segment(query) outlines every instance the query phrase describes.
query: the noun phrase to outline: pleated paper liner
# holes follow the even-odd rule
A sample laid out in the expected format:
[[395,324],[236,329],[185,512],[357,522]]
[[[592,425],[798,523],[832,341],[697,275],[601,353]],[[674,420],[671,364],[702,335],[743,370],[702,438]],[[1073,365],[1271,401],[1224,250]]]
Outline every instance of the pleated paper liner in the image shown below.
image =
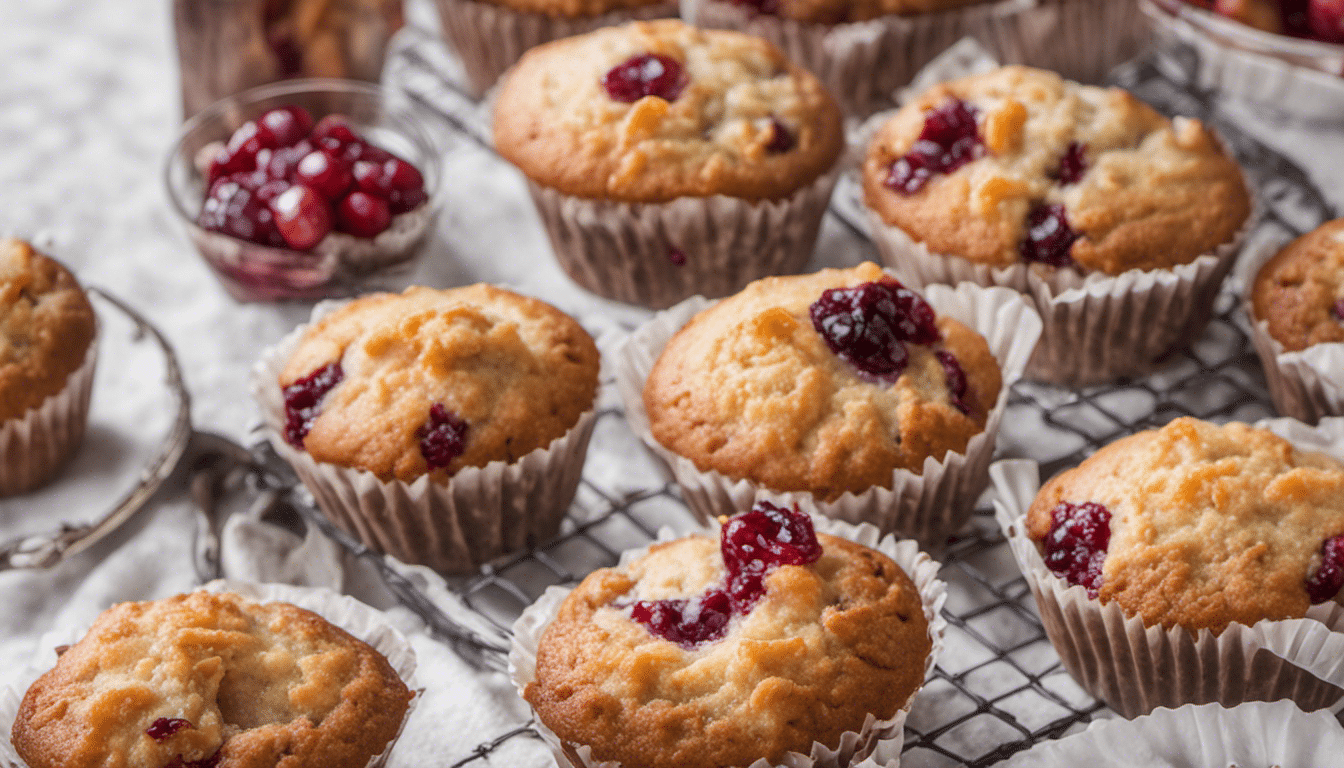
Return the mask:
[[0,496],[19,494],[39,487],[52,478],[74,454],[83,437],[87,421],[97,359],[98,336],[96,332],[82,363],[68,378],[63,388],[21,416],[0,425]]
[[635,20],[674,18],[678,15],[678,4],[674,2],[659,2],[634,8],[615,10],[595,16],[564,17],[519,11],[488,0],[436,0],[445,36],[462,61],[475,97],[480,97],[529,49],[548,42]]
[[681,197],[665,203],[632,203],[576,197],[529,181],[533,198],[561,267],[580,286],[600,296],[652,308],[665,308],[694,295],[723,297],[764,276],[800,273],[808,263],[839,172],[833,169],[783,199],[753,201],[720,195],[708,197]]
[[[1311,607],[1305,618],[1231,625],[1218,636],[1204,628],[1193,634],[1182,628],[1145,627],[1140,616],[1127,617],[1118,604],[1089,598],[1084,587],[1068,584],[1048,570],[1036,544],[1027,536],[1023,519],[1040,487],[1037,464],[1026,459],[996,462],[990,469],[997,493],[996,516],[1036,600],[1043,625],[1064,666],[1083,688],[1125,717],[1137,717],[1158,708],[1214,702],[1230,707],[1244,702],[1290,699],[1306,711],[1339,704],[1344,692],[1344,607],[1334,601]],[[1344,419],[1327,420],[1316,431],[1288,418],[1259,423],[1306,450],[1331,452],[1338,458],[1344,443]]]
[[[435,482],[427,474],[410,483],[381,480],[371,472],[315,461],[307,452],[293,448],[283,437],[285,419],[283,397],[278,382],[281,371],[309,325],[305,323],[263,353],[251,376],[252,395],[261,408],[266,436],[279,455],[290,464],[313,495],[322,511],[338,526],[372,548],[408,563],[422,564],[447,574],[466,574],[502,554],[525,549],[555,537],[577,489],[595,419],[595,409],[590,407],[564,435],[509,464],[498,460],[481,467],[464,467],[445,482]],[[315,306],[310,324],[319,320],[345,303],[328,301]]]
[[[401,679],[414,694],[401,725],[403,731],[423,691],[416,681],[416,657],[412,646],[400,632],[390,624],[382,613],[352,598],[325,589],[277,584],[259,584],[229,580],[214,580],[199,590],[214,593],[232,593],[260,603],[285,602],[312,611],[372,647],[385,657]],[[39,656],[16,682],[0,690],[0,766],[7,768],[29,768],[11,745],[12,728],[23,696],[28,686],[57,662],[53,648],[59,644],[73,644],[83,637],[89,627],[84,627],[56,637],[45,636],[42,642],[51,644],[39,649]],[[365,768],[383,768],[401,734],[400,730],[381,753],[370,758]]]
[[[947,624],[940,611],[946,598],[946,585],[937,578],[940,564],[920,550],[916,542],[883,535],[872,525],[854,525],[821,517],[804,504],[803,509],[812,514],[816,531],[846,539],[879,551],[891,558],[914,582],[921,597],[932,643],[931,651],[925,662],[925,680],[930,675],[943,648],[943,635]],[[860,730],[843,733],[839,745],[825,745],[814,742],[809,755],[791,752],[779,764],[772,764],[762,758],[746,768],[894,768],[899,765],[904,723],[917,694],[918,689],[891,719],[880,720],[870,713]],[[510,676],[520,695],[535,678],[537,647],[546,628],[555,617],[571,588],[553,586],[521,614],[514,625],[509,661]],[[574,768],[621,768],[620,762],[595,760],[588,746],[565,742],[539,720],[534,725],[554,754],[558,765]],[[622,553],[619,566],[624,566],[647,553],[649,546]],[[671,529],[659,531],[658,542],[676,538]],[[711,536],[719,535],[716,523],[704,527],[701,533]]]
[[942,461],[927,458],[921,472],[895,469],[890,488],[876,487],[859,494],[847,493],[828,503],[805,493],[776,492],[748,480],[734,480],[715,471],[701,471],[692,461],[663,447],[651,434],[642,396],[645,380],[666,344],[693,316],[714,303],[702,297],[693,298],[655,316],[615,349],[617,383],[631,428],[668,466],[693,512],[702,522],[749,509],[758,499],[786,505],[801,501],[825,516],[854,523],[866,523],[937,549],[970,518],[976,499],[988,483],[987,471],[1010,387],[1021,375],[1040,332],[1040,321],[1033,308],[1014,291],[964,283],[955,289],[940,285],[931,286],[923,294],[938,314],[953,317],[983,335],[1001,369],[1003,385],[982,432],[972,437],[963,453],[948,452]]

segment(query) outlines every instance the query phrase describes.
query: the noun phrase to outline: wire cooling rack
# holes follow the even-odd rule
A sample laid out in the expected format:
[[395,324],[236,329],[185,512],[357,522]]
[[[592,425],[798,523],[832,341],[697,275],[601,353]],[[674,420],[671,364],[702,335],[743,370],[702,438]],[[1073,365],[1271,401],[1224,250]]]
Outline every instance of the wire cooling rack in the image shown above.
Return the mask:
[[[913,768],[954,765],[989,766],[1039,741],[1075,731],[1107,710],[1078,687],[1064,671],[1037,618],[1029,591],[987,509],[980,509],[963,535],[950,539],[941,555],[948,589],[946,651],[917,700],[907,724],[903,765]],[[453,610],[425,595],[400,569],[332,526],[298,490],[290,500],[303,516],[378,570],[390,591],[426,621],[433,631],[483,671],[503,670],[511,621],[551,584],[573,584],[594,569],[615,564],[622,550],[647,544],[661,527],[690,528],[694,522],[672,486],[659,481],[632,488],[622,477],[656,476],[647,471],[615,471],[590,457],[583,482],[560,537],[541,548],[496,561],[475,576],[449,582],[461,605]],[[1215,316],[1198,341],[1174,353],[1160,371],[1146,377],[1077,391],[1023,381],[1013,386],[999,441],[1000,456],[1036,458],[1045,477],[1075,464],[1101,446],[1124,435],[1186,415],[1217,421],[1250,421],[1273,414],[1265,383],[1244,327],[1237,297],[1226,288],[1215,305]],[[1283,241],[1330,218],[1330,208],[1302,170],[1222,118],[1209,94],[1194,91],[1190,55],[1178,51],[1132,63],[1116,73],[1116,81],[1165,112],[1199,117],[1216,128],[1247,169],[1260,193],[1265,215],[1252,241]],[[460,68],[430,34],[420,32],[395,57],[388,78],[417,103],[443,120],[454,140],[490,148],[485,110],[458,87]],[[649,463],[625,424],[610,380],[603,387],[594,442],[629,448],[619,453],[621,462]],[[529,723],[502,723],[456,766],[499,764],[491,758],[510,740],[536,736]],[[853,180],[840,186],[830,212],[838,222],[862,237],[864,231]],[[261,484],[279,492],[293,488],[294,478],[261,444],[254,451],[267,468]]]

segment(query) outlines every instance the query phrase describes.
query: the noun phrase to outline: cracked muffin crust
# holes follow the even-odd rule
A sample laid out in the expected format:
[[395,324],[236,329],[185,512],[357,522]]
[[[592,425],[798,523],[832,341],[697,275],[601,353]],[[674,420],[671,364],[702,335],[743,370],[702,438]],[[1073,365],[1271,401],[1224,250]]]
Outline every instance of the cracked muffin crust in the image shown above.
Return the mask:
[[[1058,475],[1042,488],[1028,512],[1027,531],[1043,548],[1053,571],[1051,549],[1062,550],[1059,561],[1083,551],[1085,557],[1102,558],[1098,596],[1102,602],[1117,601],[1126,614],[1141,616],[1145,625],[1180,626],[1193,632],[1207,627],[1217,635],[1232,621],[1250,625],[1260,620],[1302,617],[1310,605],[1334,598],[1344,578],[1344,463],[1324,455],[1301,451],[1271,432],[1232,422],[1223,427],[1183,416],[1156,430],[1145,431],[1111,443],[1075,468]],[[1104,508],[1100,539],[1070,510],[1089,505]]]
[[1289,243],[1260,269],[1252,287],[1252,303],[1255,319],[1267,321],[1270,335],[1282,344],[1286,351],[1299,351],[1315,344],[1344,341],[1344,218],[1327,223]]
[[[762,279],[693,318],[666,346],[645,383],[644,398],[652,434],[663,446],[693,461],[702,471],[715,470],[733,479],[749,479],[776,491],[805,491],[827,501],[876,486],[890,488],[897,468],[921,473],[927,457],[941,461],[948,451],[964,451],[970,438],[982,431],[1001,387],[1001,373],[984,337],[954,319],[937,317],[938,341],[902,344],[909,357],[898,375],[875,378],[832,350],[810,316],[811,308],[829,289],[857,287],[890,279],[874,264],[868,263],[849,270],[825,270],[811,275]],[[943,356],[951,356],[965,381],[960,408],[957,402],[953,371]]]
[[[1251,213],[1251,201],[1239,168],[1198,120],[1179,117],[1170,121],[1123,90],[1078,85],[1049,72],[1022,67],[1005,68],[936,86],[905,107],[880,129],[869,148],[863,172],[866,204],[886,223],[898,227],[934,252],[959,256],[978,263],[1004,267],[1026,259],[1115,275],[1131,269],[1169,269],[1233,240]],[[970,113],[947,114],[962,106]]]
[[285,603],[256,603],[236,595],[198,592],[157,601],[117,604],[102,614],[82,640],[62,653],[56,666],[36,681],[25,694],[14,728],[13,745],[32,768],[164,768],[168,766],[208,766],[215,768],[362,768],[397,735],[412,695],[382,654],[314,613]]
[[806,565],[781,565],[764,577],[764,594],[747,614],[734,616],[723,637],[690,648],[658,636],[633,619],[630,602],[687,599],[725,581],[725,564],[718,541],[701,535],[655,545],[648,554],[621,568],[596,570],[569,595],[538,645],[536,677],[523,694],[547,726],[568,743],[591,746],[594,760],[616,760],[627,766],[699,768],[749,765],[761,757],[776,763],[787,751],[809,753],[814,740],[834,748],[843,732],[861,730],[868,715],[891,719],[923,682],[925,660],[933,647],[920,597],[911,578],[883,553],[820,533],[820,558]]
[[[844,145],[839,109],[814,76],[793,65],[770,43],[741,33],[698,29],[672,19],[610,27],[529,50],[505,79],[496,102],[494,138],[498,151],[536,183],[574,196],[634,202],[664,202],[679,197],[730,196],[752,200],[784,198],[821,176],[834,165]],[[647,55],[661,57],[668,70],[666,87],[656,93],[615,98],[603,82],[607,75],[625,63]]]

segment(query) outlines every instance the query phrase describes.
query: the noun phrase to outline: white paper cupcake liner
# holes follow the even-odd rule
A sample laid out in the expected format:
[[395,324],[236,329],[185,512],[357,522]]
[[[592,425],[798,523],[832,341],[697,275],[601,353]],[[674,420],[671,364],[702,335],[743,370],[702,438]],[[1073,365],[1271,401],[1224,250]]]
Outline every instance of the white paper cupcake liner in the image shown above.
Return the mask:
[[[414,695],[402,720],[401,730],[410,718],[423,691],[416,681],[416,655],[409,641],[378,611],[352,598],[325,589],[277,584],[259,584],[228,580],[215,580],[201,587],[201,591],[216,593],[232,593],[257,602],[285,602],[312,611],[372,647],[385,657],[398,675]],[[77,643],[89,629],[85,626],[59,635],[44,636],[39,656],[14,683],[0,690],[0,765],[4,768],[30,768],[17,753],[11,742],[13,724],[23,697],[30,684],[56,664],[55,645]],[[365,768],[382,768],[401,734],[400,728],[397,735],[390,741],[381,753],[370,758]]]
[[1182,766],[1186,768],[1270,767],[1287,768],[1322,768],[1340,765],[1344,749],[1344,734],[1335,718],[1324,712],[1306,714],[1289,701],[1246,703],[1233,708],[1210,704],[1158,710],[1134,720],[1106,720],[1094,722],[1086,731],[1055,741],[1045,742],[997,766],[997,768],[1075,768],[1082,764],[1092,768],[1132,768],[1136,766]]
[[992,17],[985,41],[993,50],[997,59],[1006,64],[1021,64],[1055,71],[1068,79],[1091,83],[1102,83],[1111,69],[1136,56],[1144,49],[1151,35],[1148,23],[1138,6],[1138,0],[1038,0],[1029,12]]
[[596,16],[576,17],[553,17],[538,13],[526,13],[486,0],[436,0],[445,36],[462,61],[475,96],[479,98],[529,49],[548,42],[635,20],[674,18],[679,14],[677,2],[661,2],[636,8],[616,10]]
[[616,378],[630,427],[670,469],[691,509],[702,522],[746,510],[760,499],[783,505],[801,502],[825,516],[854,523],[868,523],[936,549],[944,544],[945,537],[959,530],[972,514],[975,501],[988,483],[987,472],[1010,387],[1020,378],[1040,334],[1041,322],[1032,307],[1015,291],[963,283],[956,288],[933,284],[923,294],[936,312],[959,320],[985,337],[1002,373],[1002,387],[982,432],[972,437],[964,452],[947,452],[942,462],[928,457],[920,473],[902,469],[893,471],[891,488],[876,487],[860,494],[847,493],[828,503],[806,493],[773,491],[749,480],[734,480],[716,471],[700,471],[692,461],[663,447],[651,434],[642,394],[648,375],[667,342],[696,314],[715,303],[698,296],[660,313],[629,336],[616,350]]
[[964,281],[1010,287],[1029,297],[1044,322],[1044,330],[1027,370],[1027,378],[1070,386],[1094,384],[1150,371],[1167,352],[1197,336],[1210,319],[1220,285],[1229,272],[1246,237],[1259,217],[1256,205],[1235,238],[1185,264],[1166,270],[1130,270],[1116,276],[1094,273],[1085,275],[1075,268],[1052,268],[1037,264],[1018,263],[1005,267],[995,267],[956,256],[934,253],[903,230],[886,223],[868,207],[869,227],[885,265],[903,282],[917,290],[934,283],[955,284]]
[[483,467],[464,467],[442,484],[425,475],[411,483],[381,480],[371,472],[315,461],[307,452],[293,448],[282,436],[285,422],[283,398],[278,382],[280,373],[309,326],[345,304],[333,301],[317,304],[309,324],[301,325],[262,355],[252,372],[251,391],[261,410],[266,436],[278,454],[292,466],[331,521],[372,548],[408,563],[422,564],[448,574],[468,573],[503,553],[522,550],[555,537],[577,489],[596,416],[594,403],[565,434],[513,462],[493,461]]
[[29,410],[22,416],[0,424],[0,485],[0,496],[19,494],[36,488],[51,479],[74,453],[80,444],[86,427],[97,359],[98,335],[96,331],[83,362],[68,378],[63,389],[47,398],[38,406]]
[[[1290,699],[1307,711],[1338,704],[1344,689],[1344,607],[1334,601],[1311,607],[1303,619],[1258,622],[1252,626],[1234,623],[1217,636],[1205,628],[1194,634],[1182,628],[1145,627],[1141,617],[1126,617],[1119,604],[1091,599],[1083,586],[1071,585],[1048,570],[1038,548],[1026,533],[1024,517],[1040,487],[1037,464],[1029,460],[996,461],[990,471],[997,492],[996,517],[1035,597],[1042,622],[1066,669],[1087,691],[1127,718],[1145,714],[1156,708],[1216,702],[1229,707],[1248,701]],[[1327,419],[1315,430],[1289,418],[1258,422],[1305,450],[1324,451],[1344,459],[1344,419]]]
[[751,201],[720,195],[709,197],[681,197],[665,203],[630,203],[577,197],[529,182],[532,195],[561,267],[582,287],[601,296],[653,308],[665,308],[692,295],[725,296],[764,276],[799,273],[809,261],[838,173],[835,168],[789,196],[778,200]]
[[[879,551],[891,558],[914,582],[922,601],[932,647],[925,663],[925,680],[930,675],[944,647],[943,637],[947,624],[940,611],[946,598],[946,585],[936,577],[941,565],[921,550],[916,542],[883,535],[871,524],[854,525],[821,517],[804,505],[812,517],[816,531],[846,539]],[[880,720],[870,713],[861,730],[843,733],[838,747],[814,742],[810,755],[791,752],[777,765],[760,759],[746,768],[879,768],[897,768],[903,740],[903,726],[919,689],[890,720]],[[521,696],[527,685],[535,679],[537,649],[543,634],[572,588],[552,586],[521,614],[513,626],[513,638],[509,659],[510,678]],[[566,743],[538,719],[536,728],[553,753],[558,764],[575,768],[622,768],[619,762],[594,760],[589,746]],[[648,546],[622,553],[619,566],[624,566],[648,552]],[[667,541],[677,537],[669,528],[659,530],[658,542]],[[701,533],[717,537],[718,528],[717,523],[705,526]]]

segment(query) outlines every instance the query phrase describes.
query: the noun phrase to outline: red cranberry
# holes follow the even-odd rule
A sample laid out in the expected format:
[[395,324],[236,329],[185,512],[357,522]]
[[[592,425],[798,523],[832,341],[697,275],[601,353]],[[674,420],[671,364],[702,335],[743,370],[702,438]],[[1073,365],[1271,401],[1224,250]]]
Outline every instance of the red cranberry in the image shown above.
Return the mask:
[[1321,40],[1334,43],[1344,43],[1344,0],[1310,0],[1307,9],[1308,24],[1312,34]]
[[270,206],[275,218],[277,228],[288,246],[297,250],[308,250],[322,240],[331,230],[331,217],[329,203],[312,188],[300,184],[290,187],[270,202]]
[[750,511],[731,518],[721,529],[721,550],[728,576],[727,585],[736,611],[745,615],[764,594],[763,578],[779,565],[807,565],[819,559],[822,552],[809,516],[795,509],[786,509],[762,500]]
[[776,117],[771,116],[771,138],[764,148],[771,153],[786,153],[795,146],[795,138],[791,131]]
[[196,222],[204,229],[219,232],[244,240],[265,245],[280,247],[285,244],[276,227],[273,215],[265,203],[260,200],[254,192],[231,180],[218,182],[204,203]]
[[430,471],[447,466],[465,450],[468,428],[468,424],[441,404],[435,403],[431,406],[427,423],[417,431],[420,450]]
[[1038,262],[1057,267],[1065,267],[1074,263],[1070,254],[1071,247],[1080,236],[1070,227],[1064,207],[1059,204],[1039,204],[1029,212],[1027,223],[1027,233],[1019,248],[1022,258],[1029,262]]
[[265,203],[269,204],[292,186],[289,181],[277,179],[271,179],[256,189],[256,195],[259,200]]
[[387,199],[390,212],[395,215],[408,212],[419,207],[429,200],[428,195],[423,189],[404,190],[394,190],[389,194]]
[[256,119],[259,126],[270,133],[279,147],[288,147],[306,137],[313,127],[313,118],[304,108],[296,106],[283,106],[270,110]]
[[364,192],[357,191],[351,193],[340,201],[337,207],[337,219],[340,230],[358,237],[372,238],[386,230],[390,224],[391,213],[387,202]]
[[955,356],[950,352],[938,350],[935,355],[944,369],[951,403],[964,414],[970,414],[972,408],[965,400],[968,389],[968,383],[964,371]]
[[255,168],[256,159],[255,155],[239,155],[232,153],[225,147],[219,150],[212,161],[207,174],[207,184],[212,185],[221,179],[236,174],[250,171]]
[[631,103],[647,96],[655,96],[673,102],[686,86],[687,80],[681,63],[670,57],[660,54],[642,54],[633,57],[611,69],[602,78],[602,85],[612,99],[620,102]]
[[361,160],[353,165],[353,174],[356,185],[362,191],[387,199],[395,191],[423,190],[423,178],[419,171],[408,163],[398,158],[391,158],[381,162]]
[[1090,597],[1096,598],[1102,583],[1102,568],[1111,535],[1110,527],[1111,513],[1104,505],[1091,502],[1076,503],[1060,502],[1052,511],[1052,525],[1043,542],[1046,564],[1051,571],[1071,584],[1085,586]]
[[307,139],[303,139],[291,146],[278,148],[271,153],[271,157],[265,168],[267,174],[270,178],[292,181],[300,161],[313,151],[313,145]]
[[1054,177],[1063,185],[1071,185],[1080,181],[1088,168],[1087,158],[1084,154],[1086,147],[1078,142],[1072,140],[1066,149],[1065,154],[1061,157],[1059,166]]
[[320,411],[320,404],[324,397],[343,380],[343,370],[339,362],[333,362],[318,369],[308,376],[298,380],[284,388],[282,392],[284,400],[286,415],[285,437],[288,442],[297,448],[302,449],[304,440]]
[[684,266],[686,263],[686,257],[685,252],[674,246],[669,248],[668,253],[668,258],[671,263],[676,266]]
[[890,278],[849,288],[828,289],[809,309],[814,327],[834,353],[854,366],[862,373],[887,383],[895,382],[907,364],[908,354],[902,343],[931,344],[941,340],[932,308],[921,297]]
[[311,132],[311,140],[318,141],[330,137],[344,143],[360,142],[360,138],[350,126],[346,117],[342,115],[332,114],[324,117],[316,123]]
[[630,605],[632,619],[648,628],[651,633],[687,648],[722,638],[726,634],[728,625],[733,615],[733,603],[728,594],[722,590],[711,590],[699,597],[688,600],[637,601]]
[[1344,536],[1337,536],[1324,541],[1321,548],[1321,561],[1319,567],[1306,579],[1306,589],[1312,604],[1318,604],[1333,599],[1344,585]]
[[230,138],[226,148],[229,153],[235,156],[251,157],[254,164],[257,154],[263,149],[273,149],[280,146],[278,139],[268,128],[260,125],[255,121],[249,120],[237,129]]
[[1333,306],[1333,313],[1335,318],[1344,322],[1344,299],[1340,299],[1335,302]]
[[321,151],[313,151],[299,161],[295,173],[295,182],[311,187],[329,201],[334,201],[342,197],[349,189],[353,181],[350,165]]
[[156,741],[164,741],[181,730],[194,727],[190,721],[179,718],[158,718],[145,730],[146,734]]
[[884,184],[898,193],[913,195],[920,191],[934,175],[950,173],[973,160],[981,154],[983,147],[977,128],[975,110],[966,102],[950,97],[945,103],[926,113],[924,126],[918,139],[907,154],[893,161]]

